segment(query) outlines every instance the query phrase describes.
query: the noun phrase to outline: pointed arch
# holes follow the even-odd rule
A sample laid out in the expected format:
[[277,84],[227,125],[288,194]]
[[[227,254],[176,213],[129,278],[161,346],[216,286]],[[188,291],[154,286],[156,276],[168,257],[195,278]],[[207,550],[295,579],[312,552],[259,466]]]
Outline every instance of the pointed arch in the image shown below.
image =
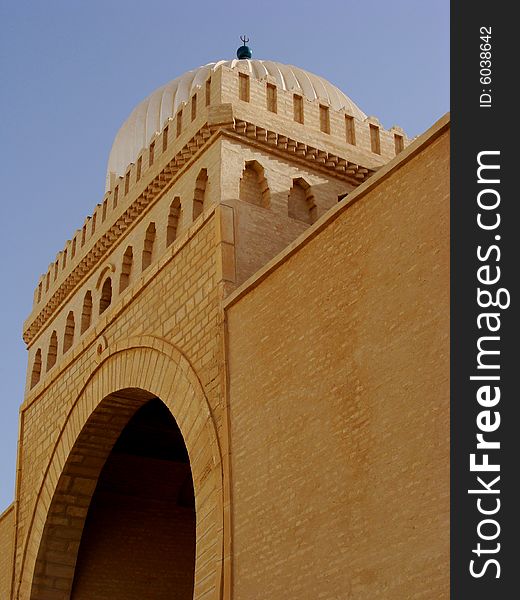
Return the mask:
[[42,353],[40,347],[36,352],[33,364],[31,376],[31,380],[30,387],[33,387],[40,381],[42,365]]
[[119,285],[119,293],[125,290],[129,285],[132,273],[133,259],[133,250],[132,246],[128,246],[123,255],[122,261],[120,278]]
[[58,345],[57,332],[54,330],[51,335],[48,348],[46,364],[46,371],[49,371],[56,363],[57,357]]
[[156,232],[155,223],[151,222],[148,227],[146,231],[143,248],[142,255],[142,271],[149,267],[152,262],[153,258],[154,248],[155,244]]
[[181,206],[180,197],[175,197],[172,202],[170,206],[168,217],[167,232],[167,236],[166,245],[169,246],[176,239],[180,217],[181,211]]
[[67,352],[72,346],[74,341],[75,325],[75,320],[73,311],[70,311],[67,317],[64,335],[63,344],[63,353]]
[[93,305],[92,298],[92,294],[90,290],[86,292],[83,303],[81,322],[81,327],[80,332],[83,333],[90,327],[92,318],[92,309]]
[[310,224],[314,223],[317,218],[317,208],[310,184],[302,178],[293,179],[293,185],[289,193],[288,202],[288,217]]
[[266,208],[270,206],[270,195],[269,188],[263,167],[258,161],[255,160],[246,162],[240,181],[239,199],[243,201]]
[[199,173],[196,180],[193,201],[193,213],[192,217],[194,221],[203,211],[208,180],[207,168],[202,168]]
[[112,300],[112,281],[110,277],[108,277],[103,284],[101,294],[99,305],[99,312],[100,316],[110,305]]

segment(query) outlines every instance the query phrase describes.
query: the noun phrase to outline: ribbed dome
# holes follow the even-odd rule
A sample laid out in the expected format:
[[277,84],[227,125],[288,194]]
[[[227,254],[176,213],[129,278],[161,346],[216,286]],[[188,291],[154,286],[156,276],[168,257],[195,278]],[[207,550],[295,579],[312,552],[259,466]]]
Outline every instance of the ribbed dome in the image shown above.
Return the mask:
[[323,78],[296,67],[275,62],[259,60],[232,60],[210,63],[188,72],[157,89],[136,107],[117,133],[109,157],[107,172],[107,187],[108,185],[108,173],[113,172],[120,176],[124,174],[129,164],[134,162],[141,150],[146,147],[155,133],[161,130],[167,119],[175,114],[182,103],[187,102],[197,87],[201,86],[212,72],[222,65],[234,69],[240,64],[240,70],[247,68],[253,78],[261,80],[271,75],[280,89],[300,93],[310,100],[322,99],[328,102],[333,109],[340,110],[344,108],[354,117],[363,120],[367,117],[348,96]]

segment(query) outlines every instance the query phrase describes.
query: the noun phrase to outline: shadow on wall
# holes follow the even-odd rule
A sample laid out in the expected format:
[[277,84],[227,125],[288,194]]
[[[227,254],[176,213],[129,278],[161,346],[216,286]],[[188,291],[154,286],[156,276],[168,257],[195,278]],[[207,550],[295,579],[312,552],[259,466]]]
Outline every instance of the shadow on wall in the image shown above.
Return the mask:
[[195,562],[195,507],[192,477],[188,455],[182,435],[170,411],[162,401],[143,391],[129,389],[107,397],[87,422],[68,459],[52,502],[39,551],[31,596],[31,600],[62,598],[63,590],[70,590],[70,600],[134,600],[151,597],[157,600],[189,600],[193,597]]

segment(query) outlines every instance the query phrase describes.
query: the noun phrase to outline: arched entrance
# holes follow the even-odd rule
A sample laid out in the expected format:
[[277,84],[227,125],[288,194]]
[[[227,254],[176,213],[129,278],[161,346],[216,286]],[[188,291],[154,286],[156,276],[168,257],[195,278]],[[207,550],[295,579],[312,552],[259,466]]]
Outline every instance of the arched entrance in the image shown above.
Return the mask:
[[[97,567],[89,547],[106,544],[99,523],[104,521],[115,527],[117,514],[104,512],[104,499],[125,481],[123,475],[131,462],[143,464],[143,459],[168,462],[163,468],[177,473],[168,492],[176,500],[169,505],[179,514],[193,509],[193,495],[196,515],[194,585],[191,598],[213,600],[221,598],[223,557],[223,520],[224,514],[221,455],[215,424],[201,385],[191,365],[174,347],[161,340],[144,336],[105,348],[98,355],[97,366],[78,395],[66,419],[43,477],[21,559],[20,577],[16,597],[34,600],[61,600],[102,597],[96,592],[81,596],[81,587]],[[190,497],[190,486],[186,479],[186,453],[189,458],[194,494]],[[160,477],[154,482],[155,492],[143,502],[153,503],[160,493]],[[182,546],[186,566],[191,555],[187,545],[177,544],[175,552]],[[187,589],[185,573],[191,570],[183,567],[183,583],[178,579],[178,589]],[[193,523],[184,518],[183,525],[186,532],[192,531]],[[140,434],[148,442],[139,448],[135,440]],[[143,478],[151,475],[144,466],[141,470]],[[164,455],[164,444],[170,447],[170,456]],[[137,597],[156,598],[148,592]],[[162,559],[172,551],[164,548]],[[122,454],[129,454],[128,460],[120,458]],[[185,453],[180,444],[181,438],[185,445]],[[169,544],[173,535],[166,535]],[[119,598],[113,593],[106,597]],[[153,570],[147,569],[149,579]],[[169,592],[168,598],[177,598]],[[125,592],[124,598],[133,598]]]
[[171,413],[160,399],[154,397],[139,408],[120,434],[102,469],[90,504],[81,539],[70,600],[126,600],[147,598],[155,600],[193,600],[195,561],[196,520],[193,485],[188,453],[181,433]]

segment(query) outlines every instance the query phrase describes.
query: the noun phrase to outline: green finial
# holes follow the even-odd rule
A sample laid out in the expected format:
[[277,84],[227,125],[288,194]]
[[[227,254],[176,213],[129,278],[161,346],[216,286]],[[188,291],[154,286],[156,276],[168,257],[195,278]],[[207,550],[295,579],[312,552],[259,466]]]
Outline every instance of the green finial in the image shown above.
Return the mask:
[[240,59],[251,59],[252,55],[252,52],[250,48],[246,45],[249,41],[249,38],[248,38],[244,35],[240,37],[240,38],[243,43],[243,45],[237,49],[237,58]]

